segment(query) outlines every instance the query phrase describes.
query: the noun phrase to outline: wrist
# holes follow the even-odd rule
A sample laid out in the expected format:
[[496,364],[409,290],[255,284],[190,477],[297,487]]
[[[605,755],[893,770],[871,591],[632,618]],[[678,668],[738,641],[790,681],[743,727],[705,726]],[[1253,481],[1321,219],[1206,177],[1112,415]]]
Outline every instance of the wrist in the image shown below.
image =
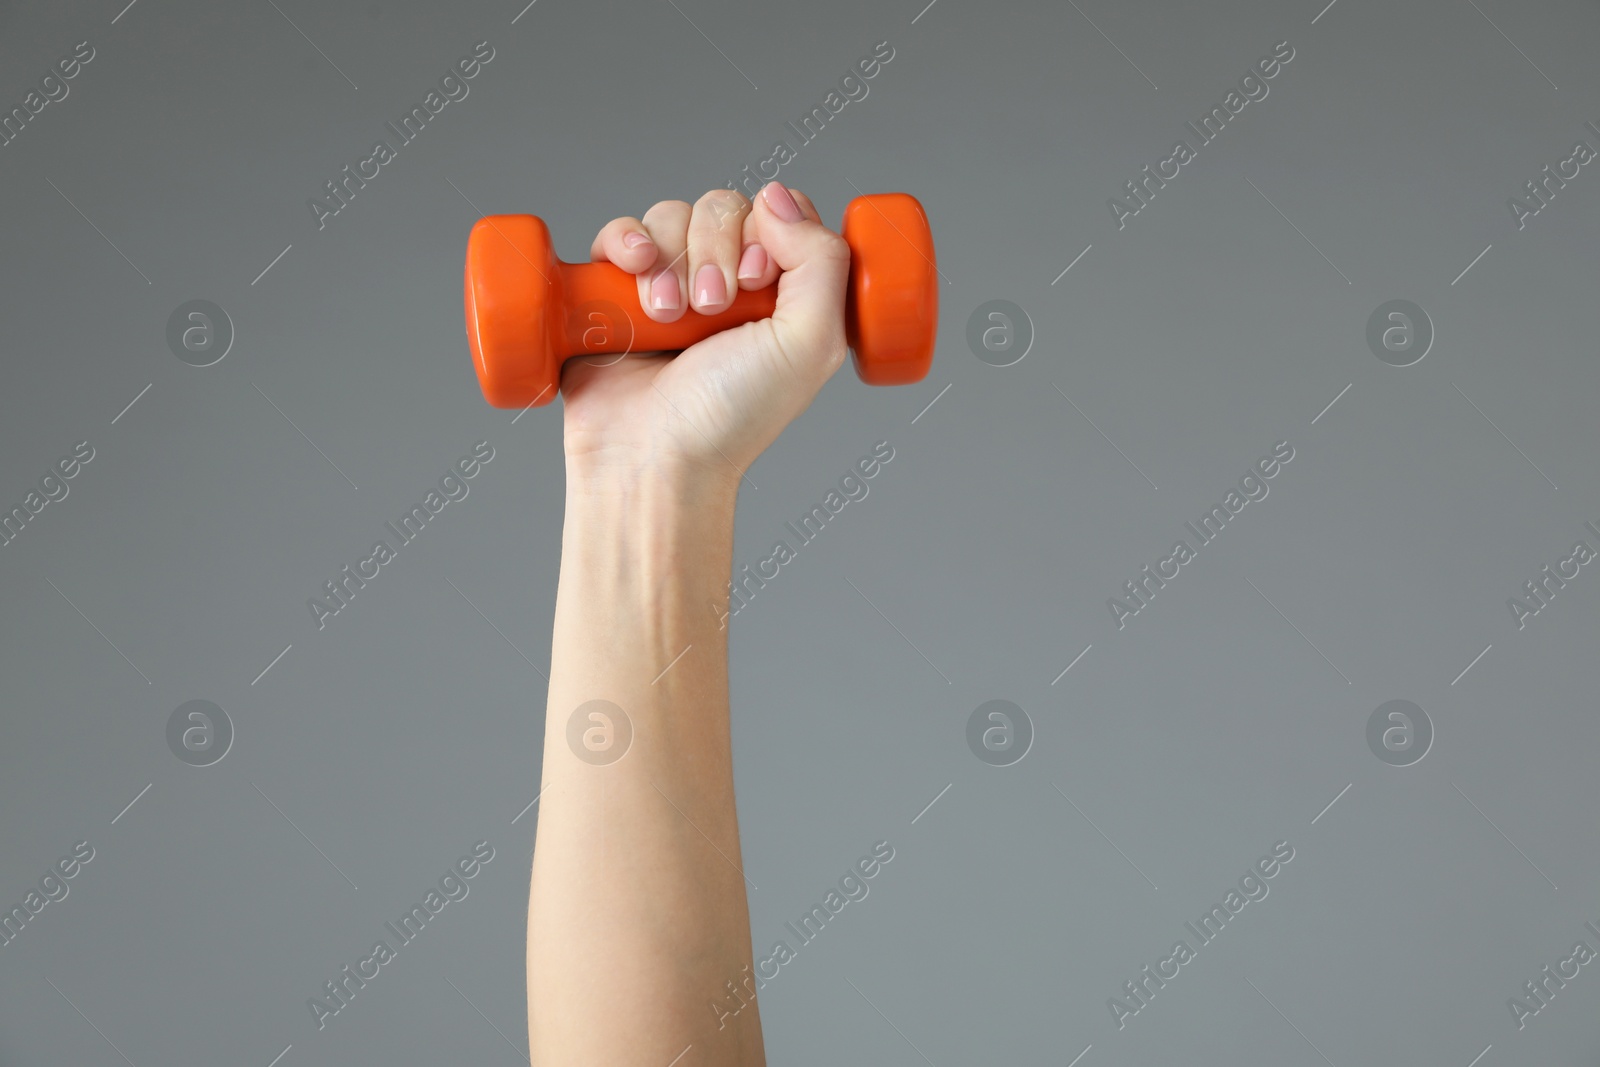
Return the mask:
[[697,585],[709,580],[725,584],[731,562],[735,506],[740,475],[729,465],[725,473],[667,464],[655,470],[574,471],[569,464],[563,542],[563,563],[570,559],[585,570],[621,567],[625,572],[652,577],[650,584],[674,578]]
[[724,462],[713,468],[674,460],[651,467],[616,467],[574,462],[569,458],[566,469],[566,500],[568,512],[619,525],[731,525],[741,477],[739,470]]
[[729,475],[673,468],[629,474],[588,472],[575,474],[569,467],[557,611],[558,622],[603,628],[612,634],[613,651],[632,649],[640,661],[652,664],[651,675],[691,643],[703,644],[724,631],[726,592],[732,564],[735,501],[740,478],[730,466]]

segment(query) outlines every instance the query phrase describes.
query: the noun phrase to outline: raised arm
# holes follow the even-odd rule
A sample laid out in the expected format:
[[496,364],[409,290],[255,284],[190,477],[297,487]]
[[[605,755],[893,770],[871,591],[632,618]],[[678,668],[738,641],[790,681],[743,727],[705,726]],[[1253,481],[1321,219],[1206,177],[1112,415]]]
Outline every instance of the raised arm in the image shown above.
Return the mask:
[[732,1015],[712,1009],[751,961],[748,909],[733,791],[725,619],[735,500],[745,469],[807,405],[847,355],[842,316],[850,252],[841,238],[823,226],[809,200],[772,182],[751,202],[722,189],[696,202],[663,201],[639,219],[619,218],[602,229],[590,254],[639,275],[640,313],[660,321],[726,309],[738,287],[780,286],[774,317],[720,333],[674,357],[638,355],[569,359],[563,373],[567,491],[528,928],[530,1057],[535,1067],[667,1065],[692,1045],[678,1066],[765,1064],[756,1005]]

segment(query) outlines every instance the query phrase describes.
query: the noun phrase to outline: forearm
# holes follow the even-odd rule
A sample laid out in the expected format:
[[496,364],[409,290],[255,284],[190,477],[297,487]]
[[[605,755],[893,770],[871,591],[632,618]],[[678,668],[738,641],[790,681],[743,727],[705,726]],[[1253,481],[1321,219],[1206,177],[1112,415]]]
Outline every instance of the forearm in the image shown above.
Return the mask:
[[[761,1064],[759,1020],[753,1007],[719,1024],[709,1004],[750,960],[748,911],[734,803],[729,728],[726,631],[711,606],[724,600],[731,560],[736,474],[650,474],[635,480],[569,474],[546,725],[542,787],[529,909],[528,970],[532,1061],[536,1067],[669,1062],[692,1043],[694,1064]],[[602,704],[585,709],[575,746],[568,727],[577,709],[598,699],[620,707],[632,734],[625,755],[611,763],[627,732],[617,720],[607,745],[605,720],[590,718],[589,710],[621,720]]]

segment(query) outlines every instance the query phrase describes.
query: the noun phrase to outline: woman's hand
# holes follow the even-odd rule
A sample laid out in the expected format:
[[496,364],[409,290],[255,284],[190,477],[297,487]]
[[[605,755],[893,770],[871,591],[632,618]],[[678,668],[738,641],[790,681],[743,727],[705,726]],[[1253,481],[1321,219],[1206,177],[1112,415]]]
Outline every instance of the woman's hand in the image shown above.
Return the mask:
[[656,353],[576,357],[565,362],[561,382],[565,412],[564,433],[569,479],[636,484],[646,473],[701,476],[733,482],[810,402],[848,354],[842,317],[851,252],[841,237],[823,225],[810,199],[773,181],[752,202],[730,189],[711,190],[692,206],[682,201],[660,201],[640,219],[623,216],[606,225],[592,243],[591,260],[610,261],[638,278],[639,314],[660,322],[726,310],[739,289],[758,289],[779,282],[773,317],[720,332],[672,357]]

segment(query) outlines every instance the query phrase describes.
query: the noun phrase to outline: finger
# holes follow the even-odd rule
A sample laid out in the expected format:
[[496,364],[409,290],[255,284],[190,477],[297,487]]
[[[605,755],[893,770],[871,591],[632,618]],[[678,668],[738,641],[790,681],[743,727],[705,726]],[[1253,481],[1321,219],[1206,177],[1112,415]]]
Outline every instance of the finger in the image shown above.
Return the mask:
[[739,288],[743,290],[756,290],[768,287],[776,281],[780,272],[779,268],[754,235],[754,224],[747,218],[736,276]]
[[779,268],[759,242],[759,226],[753,209],[743,220],[741,240],[742,246],[736,275],[740,290],[755,290],[768,287],[776,281],[780,273]]
[[843,317],[851,251],[841,236],[806,215],[782,184],[773,180],[759,193],[753,210],[759,242],[782,272],[772,321],[778,346],[795,371],[820,385],[841,365],[847,353]]
[[632,217],[622,217],[613,220],[600,230],[590,247],[591,262],[610,262],[635,275],[647,269],[656,262],[658,250],[641,221]]
[[[744,233],[744,244],[737,273],[739,287],[748,291],[764,288],[774,283],[780,274],[780,269],[760,244],[757,235],[757,226],[753,213],[745,218]],[[813,221],[820,222],[820,217],[812,201],[804,194],[797,190],[788,190],[800,207],[804,216]]]
[[645,231],[657,248],[657,258],[651,268],[638,276],[637,281],[641,307],[647,316],[658,322],[671,322],[681,318],[686,309],[688,233],[692,209],[687,202],[677,200],[659,202],[646,212],[642,220]]
[[735,190],[717,189],[706,193],[694,206],[689,226],[688,243],[689,252],[688,261],[692,306],[703,314],[715,314],[724,310],[730,305],[737,289],[736,273],[740,259],[744,219],[750,210],[750,202]]
[[808,196],[797,189],[789,189],[790,194],[800,207],[804,216],[812,221],[821,223],[821,216]]

